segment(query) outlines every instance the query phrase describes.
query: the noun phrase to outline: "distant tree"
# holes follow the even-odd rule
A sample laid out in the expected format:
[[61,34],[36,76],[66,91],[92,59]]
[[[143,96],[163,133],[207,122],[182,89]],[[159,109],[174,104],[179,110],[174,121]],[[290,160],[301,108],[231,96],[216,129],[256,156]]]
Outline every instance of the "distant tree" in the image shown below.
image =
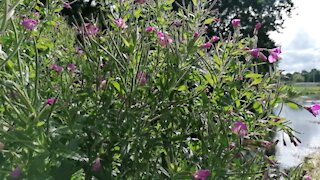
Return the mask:
[[300,73],[296,72],[294,73],[293,73],[292,77],[292,81],[295,82],[303,82],[306,80],[304,78]]
[[221,20],[220,24],[213,26],[212,33],[216,33],[223,32],[226,36],[226,32],[234,30],[233,29],[230,24],[231,19],[236,18],[241,19],[241,23],[242,27],[241,31],[244,36],[252,35],[256,22],[262,23],[262,26],[258,34],[259,39],[258,43],[258,47],[274,48],[275,44],[269,37],[268,32],[272,31],[276,31],[281,29],[284,22],[286,16],[290,16],[294,5],[292,0],[217,0],[217,9],[219,16]]
[[308,80],[308,75],[309,73],[305,70],[304,69],[301,73],[301,74],[304,78],[304,81],[307,82]]
[[[262,26],[258,34],[259,39],[258,46],[260,47],[273,48],[276,44],[269,38],[268,32],[273,31],[277,31],[281,29],[284,22],[286,16],[290,16],[294,5],[292,0],[216,0],[209,0],[209,4],[216,2],[215,6],[218,18],[221,20],[219,24],[213,23],[212,26],[208,30],[210,35],[221,33],[225,36],[227,36],[228,32],[233,30],[232,26],[230,25],[230,21],[235,18],[241,19],[242,28],[241,31],[244,36],[252,35],[256,22],[262,23]],[[191,0],[176,0],[174,4],[174,9],[178,8],[176,4],[187,5],[191,4]]]

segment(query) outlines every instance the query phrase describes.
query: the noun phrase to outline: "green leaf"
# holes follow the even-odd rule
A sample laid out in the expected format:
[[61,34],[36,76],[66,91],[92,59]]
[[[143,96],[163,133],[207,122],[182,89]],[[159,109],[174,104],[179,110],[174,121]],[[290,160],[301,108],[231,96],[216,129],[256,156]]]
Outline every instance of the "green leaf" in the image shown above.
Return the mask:
[[140,8],[134,11],[134,16],[135,18],[139,18],[141,16],[141,12],[142,12]]
[[130,43],[122,36],[121,37],[122,39],[124,44],[128,47],[130,47]]
[[260,78],[264,76],[262,74],[252,73],[248,73],[250,74],[246,74],[245,77],[246,78]]
[[35,125],[38,127],[42,126],[46,123],[44,121],[40,121]]
[[210,18],[206,19],[203,23],[204,24],[210,24],[215,21],[215,18]]
[[195,6],[199,3],[198,2],[197,0],[192,0],[192,1]]
[[293,109],[299,109],[299,106],[296,104],[292,102],[288,102],[287,104],[286,102],[286,105]]
[[254,81],[250,84],[252,85],[256,85],[262,82],[262,78],[256,78],[258,79],[254,79]]
[[214,82],[213,78],[212,78],[211,74],[207,74],[206,73],[205,78],[210,85],[213,86]]
[[116,90],[120,92],[121,88],[120,89],[120,84],[119,83],[115,81],[111,81],[111,83],[116,89]]
[[260,102],[256,101],[253,105],[253,107],[258,113],[262,113],[263,111],[262,106]]
[[187,86],[183,85],[180,86],[176,88],[178,89],[176,90],[181,91],[185,91],[189,88]]
[[167,4],[171,4],[176,0],[167,0],[166,3]]

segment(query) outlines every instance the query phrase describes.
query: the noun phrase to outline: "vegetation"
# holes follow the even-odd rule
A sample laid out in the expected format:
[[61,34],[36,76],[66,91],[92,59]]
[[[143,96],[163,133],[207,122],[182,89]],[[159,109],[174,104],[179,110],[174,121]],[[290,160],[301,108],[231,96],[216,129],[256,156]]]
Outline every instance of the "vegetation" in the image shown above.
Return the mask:
[[279,48],[269,49],[261,47],[269,56],[269,60],[261,62],[257,45],[257,28],[251,37],[243,36],[240,32],[240,19],[234,19],[231,24],[235,31],[226,38],[221,36],[219,40],[206,37],[205,25],[212,24],[214,18],[220,16],[210,9],[206,0],[192,0],[193,7],[180,8],[177,13],[172,11],[172,1],[160,0],[146,2],[145,0],[111,1],[112,5],[101,2],[101,8],[110,8],[100,19],[105,24],[105,29],[101,29],[95,18],[83,19],[83,23],[71,28],[60,15],[61,11],[69,6],[58,1],[51,1],[45,6],[30,0],[0,0],[0,42],[1,46],[0,55],[0,179],[7,179],[193,179],[269,179],[279,174],[273,155],[265,153],[275,145],[270,135],[278,128],[289,134],[293,144],[298,142],[283,120],[271,114],[276,103],[285,101],[287,87],[280,82],[281,73],[275,70],[262,75],[256,70],[263,65],[274,67],[270,59],[277,61],[281,52]]
[[320,82],[320,71],[316,69],[313,69],[309,71],[304,70],[301,72],[287,73],[284,80],[290,82]]

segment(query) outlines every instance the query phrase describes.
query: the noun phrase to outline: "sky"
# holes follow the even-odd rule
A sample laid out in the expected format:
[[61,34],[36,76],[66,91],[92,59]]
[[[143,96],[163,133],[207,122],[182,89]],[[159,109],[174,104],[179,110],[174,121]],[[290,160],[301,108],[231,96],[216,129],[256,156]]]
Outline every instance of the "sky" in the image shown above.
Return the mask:
[[314,68],[320,69],[320,22],[318,18],[320,17],[320,0],[293,0],[295,7],[291,17],[286,19],[284,25],[284,29],[281,30],[280,33],[276,32],[270,32],[270,37],[275,41],[277,45],[281,46],[282,50],[281,60],[279,64],[280,69],[285,70],[285,73],[300,72],[303,70],[310,70]]

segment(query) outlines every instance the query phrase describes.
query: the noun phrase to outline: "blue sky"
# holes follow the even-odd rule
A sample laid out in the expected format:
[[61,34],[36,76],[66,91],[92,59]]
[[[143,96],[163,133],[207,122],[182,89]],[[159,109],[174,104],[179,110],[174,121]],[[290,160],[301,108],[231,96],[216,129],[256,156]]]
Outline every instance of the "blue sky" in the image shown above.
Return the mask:
[[293,0],[296,8],[294,10],[291,18],[287,18],[284,24],[284,29],[282,29],[280,33],[276,32],[270,32],[270,36],[278,45],[282,47],[282,58],[279,64],[279,68],[291,73],[296,71],[299,72],[303,70],[309,70],[313,68],[320,69],[320,4],[320,0]]

